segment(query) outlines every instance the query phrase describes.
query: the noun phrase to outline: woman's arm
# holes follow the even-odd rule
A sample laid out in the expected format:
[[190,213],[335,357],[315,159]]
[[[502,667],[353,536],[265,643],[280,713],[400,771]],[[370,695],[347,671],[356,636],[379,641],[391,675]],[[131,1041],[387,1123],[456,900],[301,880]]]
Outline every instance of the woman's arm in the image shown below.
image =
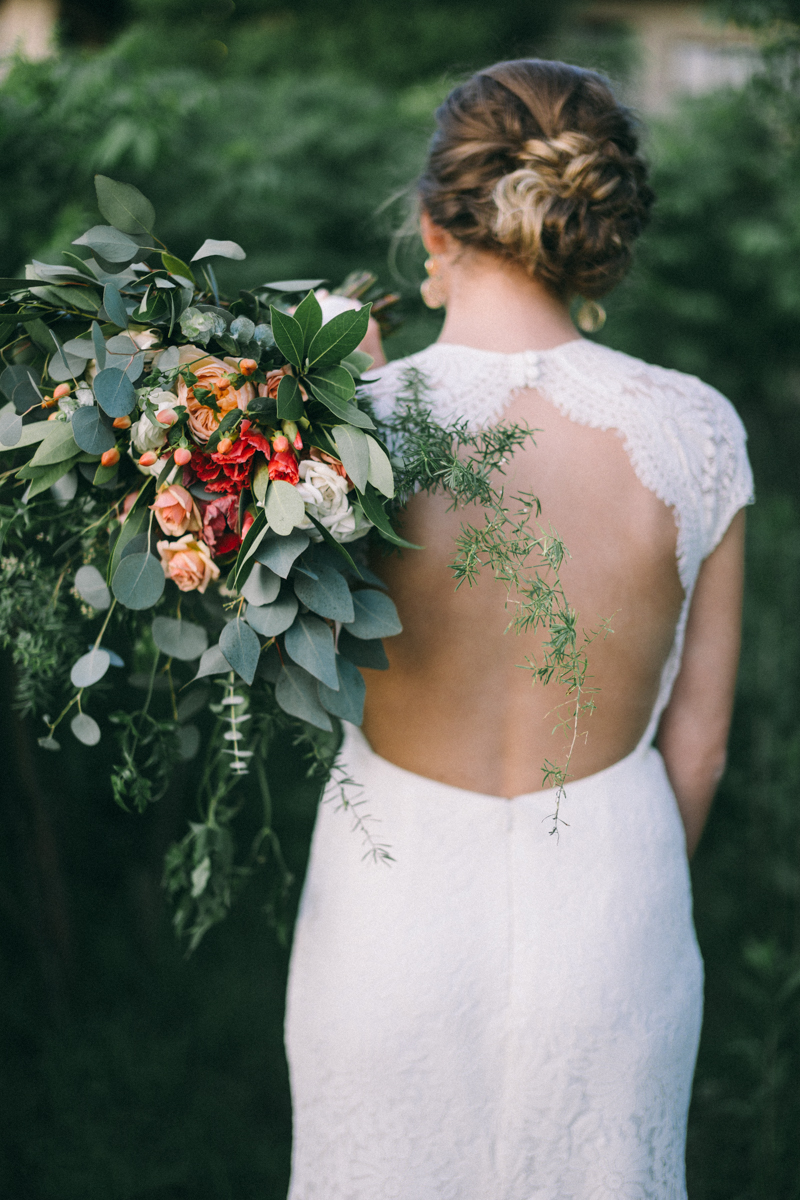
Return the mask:
[[724,770],[739,656],[744,565],[745,510],[737,514],[719,545],[702,565],[690,607],[681,668],[668,705],[661,719],[657,740],[676,797],[686,833],[687,850],[690,858],[698,844],[718,782]]

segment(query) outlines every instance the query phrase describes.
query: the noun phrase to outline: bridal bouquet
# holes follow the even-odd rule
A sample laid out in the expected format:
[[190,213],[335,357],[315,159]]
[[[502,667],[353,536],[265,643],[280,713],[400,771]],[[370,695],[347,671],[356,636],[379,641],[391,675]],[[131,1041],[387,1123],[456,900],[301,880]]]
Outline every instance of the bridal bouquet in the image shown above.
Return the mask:
[[[243,292],[231,304],[220,297],[210,259],[246,257],[234,242],[206,240],[188,264],[173,256],[155,235],[152,204],[135,188],[98,175],[95,188],[104,223],[79,236],[62,266],[33,262],[20,279],[2,280],[0,386],[7,402],[0,412],[3,583],[24,598],[33,576],[53,581],[52,613],[69,590],[92,630],[89,643],[68,665],[70,687],[61,713],[47,716],[40,746],[56,752],[63,727],[88,747],[100,741],[121,655],[113,648],[117,634],[132,644],[131,682],[146,693],[136,711],[112,712],[121,754],[111,780],[118,803],[143,808],[164,790],[172,765],[197,755],[202,737],[190,718],[209,703],[218,720],[205,763],[203,818],[169,857],[166,881],[176,900],[178,926],[195,938],[224,913],[243,867],[234,868],[229,826],[239,801],[229,802],[237,778],[256,772],[266,812],[253,854],[257,859],[272,838],[263,761],[275,733],[292,727],[332,734],[336,718],[361,723],[365,684],[358,668],[387,666],[381,639],[401,631],[395,608],[358,547],[368,532],[402,546],[385,513],[394,489],[393,464],[358,389],[371,358],[356,349],[366,333],[371,304],[346,308],[326,322],[314,289],[322,280],[274,282]],[[153,693],[166,692],[166,712],[153,716]],[[221,685],[216,697],[208,696],[208,680]]]

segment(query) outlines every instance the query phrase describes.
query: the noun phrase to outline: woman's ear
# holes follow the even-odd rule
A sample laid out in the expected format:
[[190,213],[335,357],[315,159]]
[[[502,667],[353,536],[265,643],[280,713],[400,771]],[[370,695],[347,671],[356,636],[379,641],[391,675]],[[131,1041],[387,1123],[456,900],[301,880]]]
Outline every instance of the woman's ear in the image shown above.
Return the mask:
[[426,210],[422,209],[420,213],[420,225],[422,240],[427,252],[433,256],[445,254],[450,247],[452,239],[446,230],[435,224]]

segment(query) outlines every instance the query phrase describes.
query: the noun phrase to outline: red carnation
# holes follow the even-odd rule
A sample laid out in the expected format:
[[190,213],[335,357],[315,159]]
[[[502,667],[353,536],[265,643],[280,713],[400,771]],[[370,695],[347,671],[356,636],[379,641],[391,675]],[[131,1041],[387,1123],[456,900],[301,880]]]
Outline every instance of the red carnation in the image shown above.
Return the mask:
[[297,485],[299,478],[298,461],[290,450],[274,452],[268,466],[268,472],[270,480],[284,480],[293,485]]
[[202,506],[203,530],[203,538],[211,550],[214,557],[218,557],[238,548],[242,541],[236,531],[239,501],[237,496],[228,493]]

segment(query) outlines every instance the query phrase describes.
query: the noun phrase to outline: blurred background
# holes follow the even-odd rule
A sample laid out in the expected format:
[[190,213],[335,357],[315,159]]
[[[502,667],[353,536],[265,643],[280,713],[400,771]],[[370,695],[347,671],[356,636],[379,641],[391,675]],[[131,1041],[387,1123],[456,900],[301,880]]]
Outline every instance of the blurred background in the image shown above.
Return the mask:
[[[698,374],[731,397],[748,427],[759,500],[750,518],[744,652],[728,770],[693,868],[697,929],[707,967],[707,1010],[689,1126],[689,1190],[692,1200],[797,1200],[800,1185],[800,264],[800,2],[740,0],[725,5],[641,0],[493,0],[235,0],[1,0],[0,5],[0,274],[12,276],[33,256],[49,262],[96,218],[92,177],[98,171],[138,185],[155,203],[160,237],[184,259],[208,236],[235,239],[247,249],[247,262],[226,264],[224,287],[313,274],[339,281],[354,268],[368,268],[401,297],[403,324],[386,345],[391,358],[422,347],[436,337],[439,321],[418,302],[423,256],[415,241],[391,251],[441,98],[465,73],[500,58],[537,54],[602,69],[643,117],[659,202],[633,274],[610,300],[602,341],[650,361]],[[5,1081],[0,1094],[0,1197],[19,1200],[283,1200],[288,1178],[291,1123],[281,1028],[287,952],[263,915],[269,880],[252,882],[227,923],[212,931],[188,963],[173,936],[160,884],[164,851],[191,817],[191,763],[165,798],[142,818],[115,809],[106,780],[110,750],[66,746],[58,760],[36,747],[37,727],[11,710],[12,647],[2,659],[0,895],[1,1042]],[[277,825],[299,892],[317,797],[294,748],[285,746],[271,766]]]

